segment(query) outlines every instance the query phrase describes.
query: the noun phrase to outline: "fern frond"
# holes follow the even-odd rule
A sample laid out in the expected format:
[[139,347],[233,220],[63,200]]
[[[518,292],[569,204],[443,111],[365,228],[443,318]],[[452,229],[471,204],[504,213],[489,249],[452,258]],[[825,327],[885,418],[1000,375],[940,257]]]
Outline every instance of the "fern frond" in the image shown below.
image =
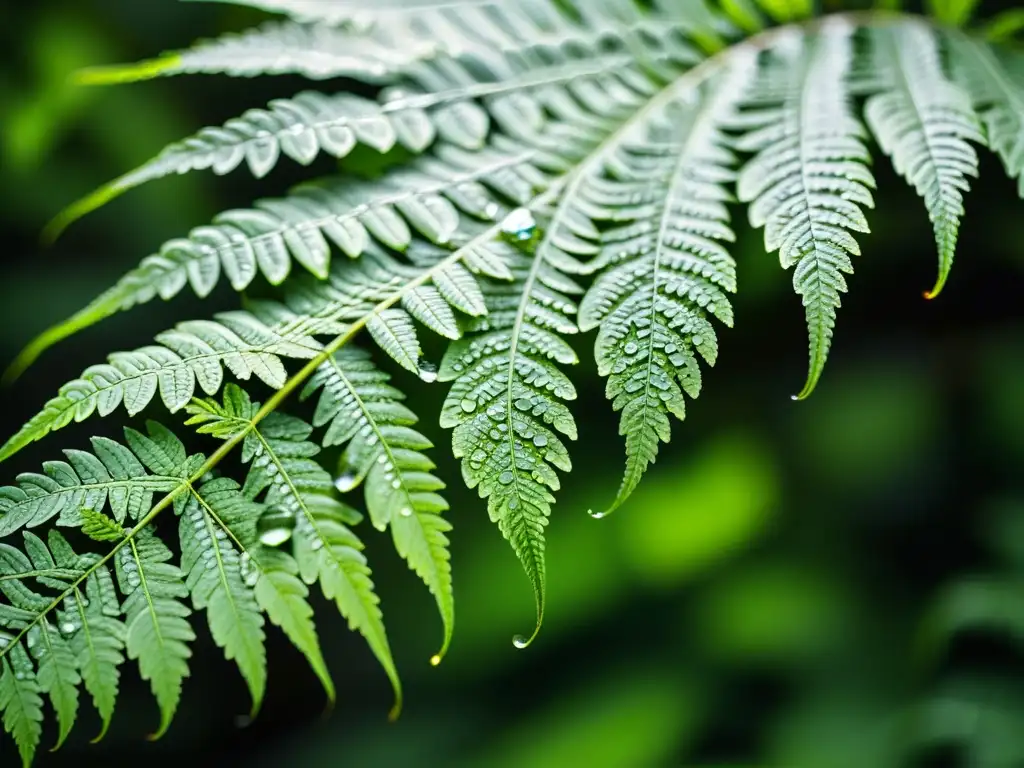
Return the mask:
[[245,487],[246,494],[253,498],[265,493],[265,503],[275,516],[272,536],[264,536],[262,540],[272,546],[291,541],[299,573],[306,584],[319,583],[326,597],[335,601],[351,627],[362,634],[392,682],[396,699],[393,712],[396,716],[401,706],[401,689],[366,559],[362,554],[363,544],[347,526],[359,521],[360,515],[334,498],[334,484],[329,474],[314,459],[320,448],[308,440],[313,428],[299,419],[273,412],[259,425],[254,420],[260,409],[240,387],[226,387],[223,405],[211,400],[198,401],[189,406],[190,424],[199,425],[197,430],[227,440],[244,435],[242,459],[251,464]]
[[[550,236],[544,234],[531,259],[510,245],[502,249],[514,282],[492,283],[484,285],[489,315],[468,324],[469,338],[454,343],[445,354],[439,374],[440,381],[453,382],[441,414],[441,427],[452,428],[454,456],[463,460],[463,478],[487,500],[489,514],[517,554],[534,588],[539,632],[545,605],[545,566],[543,534],[560,481],[553,468],[572,470],[567,450],[556,432],[575,440],[576,424],[562,401],[576,399],[575,387],[553,363],[576,364],[577,356],[561,336],[576,333],[577,327],[570,317],[577,309],[566,293],[582,292],[543,255],[550,250]],[[534,237],[531,214],[524,211],[515,225],[530,238]],[[531,641],[517,637],[517,644],[525,646]]]
[[1024,84],[1024,66],[1016,59],[999,55],[993,47],[981,41],[962,35],[951,36],[953,72],[956,82],[970,96],[986,130],[987,143],[1000,157],[1008,175],[1018,181],[1018,194],[1024,198]]
[[260,273],[270,284],[279,285],[292,274],[292,260],[320,279],[328,276],[332,244],[352,259],[362,255],[374,240],[399,251],[410,246],[415,232],[436,242],[447,242],[453,235],[462,213],[481,218],[493,217],[498,209],[487,187],[510,192],[524,184],[531,152],[520,149],[506,151],[496,148],[469,153],[452,146],[440,147],[437,154],[372,182],[333,179],[296,188],[287,198],[258,201],[253,209],[227,211],[216,218],[211,226],[198,227],[188,237],[172,240],[77,313],[35,338],[8,369],[7,377],[17,376],[47,349],[67,337],[110,316],[155,299],[171,300],[189,285],[200,298],[208,296],[224,276],[235,291],[245,290]]
[[[46,464],[47,475],[21,475],[18,487],[0,489],[3,498],[31,506],[7,508],[8,534],[22,524],[37,525],[59,513],[62,527],[80,527],[95,540],[117,542],[115,550],[104,559],[92,554],[77,556],[63,536],[51,530],[48,545],[30,531],[24,531],[25,553],[0,543],[0,591],[9,602],[0,613],[0,624],[19,633],[0,652],[5,664],[14,664],[23,642],[38,666],[30,667],[37,690],[48,694],[58,718],[60,743],[66,738],[77,716],[79,684],[84,683],[99,710],[105,732],[112,716],[118,688],[118,668],[125,658],[138,659],[143,678],[149,680],[161,710],[160,734],[166,729],[180,699],[181,681],[187,675],[188,643],[195,637],[185,618],[191,613],[177,599],[185,594],[179,570],[167,563],[172,554],[143,524],[127,530],[120,523],[149,517],[153,492],[168,491],[168,502],[180,507],[175,496],[188,484],[188,476],[202,461],[202,457],[189,457],[178,439],[157,424],[150,424],[149,436],[126,429],[130,449],[103,438],[93,438],[95,454],[67,451],[68,461]],[[115,555],[119,588],[126,601],[120,605],[106,562]],[[38,591],[32,583],[59,592],[56,599]]]
[[[217,478],[198,483],[209,472],[210,460],[188,454],[173,433],[151,421],[147,434],[125,430],[129,448],[100,437],[92,439],[96,456],[68,451],[69,463],[46,464],[47,473],[64,483],[63,495],[39,501],[36,506],[63,507],[62,527],[79,527],[92,540],[115,545],[107,555],[77,554],[59,532],[51,529],[47,544],[30,531],[24,531],[24,552],[2,543],[0,550],[0,620],[0,640],[0,706],[7,729],[14,733],[27,764],[39,739],[39,694],[49,695],[60,727],[58,744],[64,740],[77,717],[78,687],[84,683],[100,714],[105,734],[115,707],[121,666],[127,658],[138,661],[142,677],[149,681],[162,715],[155,739],[165,732],[177,708],[195,636],[189,622],[192,612],[183,602],[190,595],[196,611],[205,609],[214,640],[238,666],[251,690],[256,712],[265,686],[266,664],[263,643],[263,612],[283,629],[309,660],[333,700],[334,690],[319,649],[304,585],[294,577],[299,568],[291,557],[258,542],[258,522],[265,510],[230,479]],[[171,563],[172,554],[152,528],[156,513],[171,506],[181,518],[182,569]],[[0,489],[4,498],[19,498],[38,476],[21,476],[21,487]],[[103,465],[115,474],[131,478],[113,487]],[[159,503],[150,505],[155,490],[168,491]],[[69,496],[75,477],[79,496]],[[116,587],[108,563],[115,565]]]
[[[21,645],[13,645],[8,653],[0,662],[0,709],[3,713],[4,728],[15,740],[25,768],[31,765],[36,749],[41,738],[43,716],[40,690],[32,664],[27,653]],[[0,631],[0,650],[13,641],[12,637]]]
[[224,649],[226,658],[236,662],[249,687],[253,702],[251,718],[258,712],[265,690],[267,673],[262,614],[251,585],[244,580],[242,560],[246,553],[239,551],[229,537],[232,522],[257,519],[260,507],[244,498],[236,482],[226,478],[218,478],[204,484],[188,500],[181,516],[180,531],[182,567],[195,610],[206,610],[213,639],[218,646]]
[[364,35],[325,25],[307,25],[286,21],[267,23],[245,32],[228,34],[216,39],[201,41],[188,50],[167,53],[155,59],[134,64],[95,67],[82,71],[78,77],[80,83],[92,85],[132,82],[182,74],[226,74],[237,77],[252,77],[269,74],[295,74],[316,80],[340,77],[350,77],[377,83],[387,81],[389,73],[406,67],[418,49],[421,55],[433,47],[411,43],[404,51]]
[[122,523],[127,518],[138,519],[151,509],[154,494],[171,492],[181,481],[176,474],[151,474],[128,448],[107,438],[93,437],[92,442],[93,453],[74,450],[65,450],[66,461],[44,463],[44,474],[24,473],[17,477],[18,485],[0,489],[0,539],[20,529],[36,527],[56,517],[60,526],[82,526],[87,512],[97,512],[109,507],[115,519]]
[[150,738],[157,739],[165,733],[179,704],[184,677],[188,675],[189,645],[196,637],[188,621],[192,611],[183,603],[188,594],[181,570],[169,563],[173,553],[148,528],[137,532],[126,547],[120,550],[115,562],[119,588],[126,597],[122,608],[126,624],[126,651],[129,659],[138,661],[141,677],[149,682],[161,712],[160,727]]
[[768,252],[778,250],[783,268],[795,267],[794,288],[803,298],[809,331],[809,375],[797,400],[809,396],[822,374],[831,345],[841,293],[847,290],[844,274],[853,273],[850,255],[859,255],[861,249],[850,233],[870,231],[861,207],[873,207],[873,177],[867,165],[871,159],[863,142],[864,129],[851,111],[848,78],[852,57],[852,27],[844,21],[825,22],[816,35],[793,34],[775,45],[751,89],[761,103],[778,89],[779,107],[761,107],[741,115],[738,121],[747,131],[736,143],[739,149],[757,154],[741,170],[738,180],[738,198],[749,205],[750,224],[765,227],[765,245]]
[[160,346],[150,346],[128,353],[115,353],[108,358],[108,364],[90,367],[77,379],[61,387],[59,394],[0,448],[0,461],[5,460],[29,444],[74,421],[81,422],[96,413],[106,416],[122,405],[132,415],[139,413],[159,395],[165,407],[172,413],[183,409],[195,394],[197,386],[212,395],[220,389],[226,369],[239,379],[248,380],[254,376],[272,388],[280,389],[289,378],[280,357],[307,359],[315,357],[318,351],[316,343],[305,337],[286,338],[244,311],[217,314],[216,321],[188,321],[155,337]]
[[205,2],[222,2],[250,7],[269,12],[284,14],[303,22],[321,22],[337,25],[350,22],[367,22],[383,16],[389,19],[401,15],[453,9],[461,11],[467,8],[519,3],[523,0],[234,0],[197,0]]
[[170,145],[151,161],[108,184],[69,207],[48,228],[48,238],[53,239],[72,222],[135,187],[166,176],[208,169],[219,175],[230,173],[244,162],[255,177],[260,178],[271,172],[283,155],[302,165],[310,165],[322,151],[340,160],[361,144],[384,154],[398,145],[417,154],[432,143],[436,133],[431,119],[415,105],[403,108],[397,101],[386,111],[375,102],[347,93],[328,96],[307,90],[292,99],[279,99],[271,102],[268,109],[253,109],[219,127],[206,128],[190,138]]
[[726,293],[736,290],[735,262],[720,243],[733,241],[726,204],[731,197],[724,184],[732,180],[735,161],[723,129],[743,94],[752,69],[752,58],[746,57],[692,99],[672,103],[631,142],[617,152],[611,178],[592,184],[586,193],[590,202],[614,216],[618,225],[602,234],[602,252],[594,266],[602,269],[580,306],[580,330],[600,329],[594,350],[600,375],[608,377],[607,395],[622,414],[620,432],[626,439],[627,467],[617,498],[602,516],[621,506],[637,486],[648,466],[656,460],[659,442],[670,440],[669,415],[685,418],[684,393],[696,398],[702,386],[697,354],[713,366],[717,356],[716,332],[706,317],[711,314],[731,327],[732,311]]
[[442,648],[431,660],[437,665],[448,650],[454,627],[454,601],[447,533],[452,527],[441,515],[450,507],[437,492],[446,486],[430,472],[436,465],[422,452],[433,445],[414,428],[418,420],[415,414],[401,403],[404,395],[389,385],[389,376],[376,368],[366,353],[349,347],[328,360],[309,381],[302,395],[305,399],[321,391],[313,421],[316,427],[327,427],[322,441],[325,447],[346,445],[336,485],[345,492],[362,483],[371,521],[378,530],[391,529],[395,548],[433,593],[445,627]]
[[865,107],[868,124],[883,150],[891,156],[895,170],[906,178],[924,200],[933,225],[939,254],[939,274],[935,286],[925,295],[930,298],[937,296],[944,286],[954,259],[960,223],[964,210],[963,194],[969,189],[969,177],[978,175],[978,159],[971,141],[984,145],[985,139],[968,95],[948,79],[942,68],[935,33],[921,22],[905,21],[894,26],[872,30],[873,53],[877,58],[875,68],[888,81],[883,91],[870,97]]

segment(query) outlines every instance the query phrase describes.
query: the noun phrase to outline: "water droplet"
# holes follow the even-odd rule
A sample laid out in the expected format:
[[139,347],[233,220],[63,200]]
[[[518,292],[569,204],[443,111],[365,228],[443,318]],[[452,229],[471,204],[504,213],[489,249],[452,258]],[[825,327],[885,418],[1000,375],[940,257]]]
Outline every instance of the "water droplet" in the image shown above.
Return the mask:
[[412,514],[412,510],[407,507],[403,507],[400,511],[400,515],[403,517],[410,517]]
[[607,512],[601,511],[590,511],[589,514],[594,519],[602,519],[607,516]]
[[526,649],[529,645],[529,639],[522,635],[515,635],[513,638],[513,645],[518,649]]
[[502,231],[514,239],[520,241],[525,241],[530,239],[536,230],[537,224],[533,214],[527,208],[517,208],[508,215],[502,224]]
[[539,447],[543,447],[547,445],[548,441],[547,437],[544,435],[537,435],[533,440],[535,446]]
[[436,382],[438,378],[438,370],[436,365],[425,360],[421,359],[418,363],[420,377],[424,382],[431,383]]
[[501,473],[499,477],[499,482],[504,485],[510,485],[513,481],[513,473],[510,471],[506,471]]
[[266,546],[277,547],[287,542],[291,538],[296,523],[294,514],[288,509],[281,507],[269,507],[261,516],[256,524],[260,542]]
[[440,665],[442,658],[438,655],[433,655],[430,660],[430,664],[435,667]]
[[693,337],[692,341],[695,346],[699,346],[702,345],[704,340],[701,336],[698,335]]
[[61,625],[61,631],[66,634],[70,634],[74,632],[76,628],[75,624],[71,622],[66,622]]
[[335,480],[334,485],[340,493],[347,493],[353,490],[360,482],[360,478],[356,472],[351,469],[347,469],[338,476]]
[[635,354],[638,350],[638,345],[633,342],[628,342],[624,347],[625,353],[630,355]]
[[484,214],[487,218],[492,220],[496,218],[500,211],[500,206],[495,202],[491,202],[487,204],[484,210]]
[[396,490],[400,488],[402,483],[399,479],[394,479],[391,483],[392,488]]
[[473,412],[477,407],[477,401],[467,398],[462,399],[460,404],[461,408],[464,412],[469,413]]

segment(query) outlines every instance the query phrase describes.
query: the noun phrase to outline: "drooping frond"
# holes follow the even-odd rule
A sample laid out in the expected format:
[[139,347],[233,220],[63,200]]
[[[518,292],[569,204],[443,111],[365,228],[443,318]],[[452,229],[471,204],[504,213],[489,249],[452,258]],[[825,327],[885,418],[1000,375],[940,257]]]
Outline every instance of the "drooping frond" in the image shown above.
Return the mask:
[[359,144],[384,153],[398,146],[418,154],[433,142],[436,133],[433,123],[423,111],[413,106],[404,108],[397,102],[387,112],[376,102],[345,93],[329,96],[308,90],[292,99],[281,99],[271,102],[268,109],[253,109],[219,127],[206,128],[190,138],[170,145],[151,161],[105,186],[69,207],[49,228],[49,237],[54,237],[71,222],[135,187],[166,176],[204,169],[223,176],[244,163],[255,177],[262,178],[274,168],[283,155],[303,165],[310,165],[321,152],[343,159]]
[[123,405],[130,415],[138,414],[159,395],[165,407],[172,413],[184,408],[195,394],[197,385],[204,393],[213,394],[220,390],[225,369],[241,380],[256,378],[279,390],[288,379],[281,357],[308,359],[318,354],[316,343],[303,336],[286,337],[265,325],[247,312],[236,311],[217,315],[215,321],[188,321],[155,337],[158,344],[130,352],[112,354],[106,364],[90,367],[77,379],[63,386],[56,397],[0,448],[0,461],[5,460],[25,446],[74,421],[81,422],[96,413],[104,417]]
[[411,44],[404,50],[388,45],[367,35],[325,25],[303,24],[287,21],[268,23],[245,32],[228,34],[216,39],[201,41],[188,50],[168,53],[156,59],[128,65],[116,65],[91,68],[80,73],[79,81],[86,84],[104,84],[130,82],[164,76],[199,73],[226,74],[237,77],[252,77],[269,74],[295,74],[316,80],[340,77],[349,77],[372,82],[385,82],[389,73],[402,70],[419,51],[421,55],[433,49],[429,44]]
[[376,181],[359,182],[338,178],[301,186],[286,198],[258,201],[253,209],[225,211],[210,225],[194,229],[187,238],[173,239],[81,310],[31,341],[7,372],[16,376],[51,345],[114,314],[158,298],[169,300],[189,286],[202,298],[210,294],[224,276],[235,291],[245,290],[260,273],[274,286],[283,283],[292,273],[292,260],[319,278],[327,278],[333,245],[351,258],[359,257],[374,240],[398,251],[409,247],[415,232],[436,242],[446,242],[454,235],[461,213],[488,219],[498,210],[488,188],[518,198],[537,172],[527,162],[532,154],[527,150],[506,151],[496,148],[469,153],[455,146],[445,146],[433,156]]
[[[51,528],[46,542],[29,530],[22,531],[24,549],[0,542],[0,709],[7,730],[14,734],[27,765],[38,743],[41,723],[40,694],[51,700],[59,727],[59,743],[65,739],[78,715],[78,688],[84,684],[102,719],[102,737],[111,722],[118,693],[120,670],[126,659],[137,660],[142,678],[149,682],[160,709],[160,724],[153,738],[164,734],[177,708],[195,637],[186,600],[206,615],[214,640],[238,666],[252,693],[254,713],[265,689],[264,612],[304,653],[332,699],[335,692],[321,655],[304,584],[295,577],[300,569],[292,557],[264,542],[260,530],[268,512],[230,478],[198,479],[206,473],[204,456],[189,456],[181,442],[169,431],[152,421],[146,434],[126,429],[128,447],[104,438],[93,438],[94,454],[67,451],[68,461],[45,464],[46,475],[21,475],[18,487],[0,489],[0,497],[17,505],[35,497],[33,517],[26,521],[26,508],[7,506],[0,520],[35,526],[58,515],[62,528],[79,528],[89,539],[114,547],[105,555],[75,552],[61,533]],[[153,526],[155,514],[169,506],[180,516],[181,568]],[[5,536],[20,526],[9,522]],[[153,495],[167,493],[154,506]]]
[[297,418],[274,412],[257,424],[258,407],[241,388],[233,386],[225,389],[223,405],[212,400],[195,401],[188,409],[199,432],[228,440],[244,434],[242,458],[251,465],[245,485],[246,494],[252,498],[262,495],[269,512],[259,522],[260,541],[267,546],[280,546],[290,541],[300,577],[308,586],[318,582],[326,598],[334,600],[352,628],[362,633],[393,684],[396,698],[394,714],[401,708],[401,689],[384,626],[379,602],[362,549],[363,545],[349,527],[360,520],[359,514],[336,499],[334,485],[330,475],[314,459],[320,448],[308,440],[314,428]]
[[851,63],[853,27],[842,20],[824,23],[816,35],[794,34],[781,39],[768,54],[749,92],[762,104],[778,99],[778,104],[749,110],[737,118],[737,124],[746,130],[735,146],[756,156],[743,167],[737,182],[739,200],[748,204],[751,225],[765,228],[765,245],[768,252],[779,251],[782,268],[795,267],[794,288],[803,298],[809,332],[809,375],[798,399],[806,398],[814,389],[822,373],[830,349],[841,293],[847,289],[844,273],[853,273],[850,256],[861,252],[851,232],[869,232],[862,206],[873,207],[873,177],[866,163],[871,159],[863,142],[864,128],[851,112],[848,79]]
[[580,306],[580,330],[599,328],[595,354],[600,375],[608,377],[607,393],[615,409],[622,412],[620,432],[626,439],[626,470],[618,495],[608,511],[613,511],[627,499],[657,455],[659,442],[671,439],[669,415],[685,418],[684,393],[696,398],[702,385],[697,355],[713,365],[717,356],[717,341],[709,314],[731,326],[733,313],[726,293],[736,290],[735,262],[720,243],[733,241],[726,204],[731,197],[724,184],[732,179],[735,160],[722,129],[742,96],[753,64],[749,57],[736,62],[732,71],[708,83],[706,89],[674,102],[618,150],[608,178],[590,186],[586,194],[591,204],[618,223],[601,235],[602,251],[594,266],[602,270]]
[[[59,532],[51,529],[47,543],[27,529],[23,532],[24,552],[8,544],[0,544],[0,592],[8,603],[0,603],[0,626],[16,634],[5,635],[0,652],[5,669],[13,669],[16,678],[9,701],[0,694],[0,706],[25,755],[34,749],[30,733],[37,733],[43,712],[28,705],[33,691],[49,696],[59,723],[59,743],[66,738],[78,714],[78,687],[84,682],[107,729],[114,710],[120,669],[125,657],[138,660],[143,678],[149,681],[160,706],[162,734],[178,705],[182,680],[187,674],[188,644],[194,637],[186,619],[190,612],[177,599],[185,595],[180,572],[166,563],[171,553],[143,526],[127,531],[120,523],[144,519],[150,511],[154,493],[181,491],[202,457],[190,457],[172,434],[153,424],[149,436],[126,429],[129,448],[104,438],[93,438],[93,454],[67,450],[67,462],[48,462],[45,475],[20,475],[18,487],[2,488],[4,537],[21,527],[34,527],[59,515],[58,523],[65,528],[80,528],[93,539],[119,542],[120,548],[103,559],[92,553],[77,555]],[[106,562],[115,554],[119,589],[125,600],[121,604]]]
[[933,298],[942,290],[953,262],[964,205],[963,196],[969,187],[969,177],[978,175],[978,158],[970,140],[984,145],[984,136],[968,95],[948,79],[942,67],[935,33],[924,24],[908,20],[892,26],[872,30],[871,37],[876,70],[886,82],[884,89],[868,99],[865,110],[867,122],[883,150],[891,156],[895,169],[909,181],[924,201],[933,225],[939,254],[939,274],[935,286],[926,295]]
[[444,657],[452,636],[454,621],[454,602],[447,533],[452,527],[442,516],[449,504],[438,494],[445,484],[432,474],[435,465],[422,451],[432,447],[430,441],[414,429],[418,419],[402,402],[404,395],[389,384],[389,376],[376,368],[367,354],[352,346],[335,355],[315,373],[302,395],[305,399],[321,391],[313,421],[315,426],[327,428],[322,440],[325,447],[346,445],[335,485],[344,492],[362,484],[371,521],[379,531],[390,527],[396,549],[433,593],[445,627],[442,649],[431,659],[435,665]]
[[[545,600],[544,531],[560,481],[554,469],[572,470],[568,453],[558,434],[576,439],[576,424],[563,402],[577,397],[572,383],[554,364],[576,364],[576,354],[561,336],[577,332],[571,316],[577,309],[568,295],[582,291],[545,258],[549,235],[536,235],[532,217],[525,209],[513,215],[524,241],[541,237],[530,245],[532,257],[507,245],[504,256],[513,277],[512,283],[490,283],[485,286],[488,315],[466,325],[469,337],[453,344],[443,358],[439,379],[453,382],[441,414],[441,427],[452,428],[454,456],[463,460],[463,478],[488,501],[489,515],[514,548],[533,586],[537,605],[537,630],[542,622]],[[517,644],[524,645],[530,641],[517,638]]]
[[226,658],[235,661],[248,685],[253,701],[251,716],[255,716],[262,702],[267,676],[262,613],[251,584],[245,579],[250,573],[259,576],[257,567],[242,565],[247,556],[230,538],[233,528],[259,517],[260,508],[241,494],[234,480],[219,478],[206,483],[190,496],[181,515],[180,534],[183,573],[196,610],[206,610],[213,639],[218,646],[224,649]]
[[1017,57],[1001,56],[990,46],[972,38],[958,35],[951,38],[953,71],[957,83],[971,97],[986,130],[987,143],[1000,157],[1008,175],[1018,180],[1018,193],[1024,199],[1024,65]]
[[222,2],[246,6],[270,12],[284,14],[304,22],[322,22],[338,25],[349,22],[360,22],[364,25],[381,17],[389,18],[399,15],[413,14],[446,9],[463,9],[473,7],[520,3],[524,0],[200,0],[210,2]]

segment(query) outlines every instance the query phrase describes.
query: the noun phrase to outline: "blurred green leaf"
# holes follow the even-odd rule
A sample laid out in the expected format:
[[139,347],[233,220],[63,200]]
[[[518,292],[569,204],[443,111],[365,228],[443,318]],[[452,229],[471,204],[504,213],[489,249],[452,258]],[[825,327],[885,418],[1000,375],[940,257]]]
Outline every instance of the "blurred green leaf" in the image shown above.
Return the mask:
[[699,453],[680,468],[660,466],[661,471],[651,476],[620,512],[601,523],[615,529],[613,535],[620,545],[625,566],[642,581],[668,585],[678,583],[720,563],[741,551],[764,532],[770,521],[779,496],[778,480],[774,463],[766,449],[748,435],[722,436],[706,442]]

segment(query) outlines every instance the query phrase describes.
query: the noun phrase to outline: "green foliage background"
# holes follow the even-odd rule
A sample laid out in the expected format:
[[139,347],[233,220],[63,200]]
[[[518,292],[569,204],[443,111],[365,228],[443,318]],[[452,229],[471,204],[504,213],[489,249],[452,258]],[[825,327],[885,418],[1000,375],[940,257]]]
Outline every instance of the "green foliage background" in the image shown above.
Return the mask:
[[[202,637],[171,739],[146,744],[157,713],[143,683],[126,673],[120,709],[103,744],[88,746],[89,726],[78,729],[60,753],[39,755],[38,766],[213,756],[258,765],[687,766],[817,768],[908,766],[1019,766],[1024,764],[1024,655],[1024,366],[1020,202],[994,157],[984,153],[982,179],[969,197],[956,272],[940,300],[919,299],[934,277],[934,247],[929,222],[912,192],[879,162],[880,203],[848,298],[828,373],[809,402],[792,403],[805,367],[804,317],[774,256],[765,255],[760,235],[740,227],[738,318],[701,397],[641,488],[617,515],[595,522],[585,512],[605,505],[618,486],[621,448],[590,354],[576,371],[582,439],[549,531],[549,616],[539,642],[523,653],[511,648],[511,636],[532,626],[534,608],[512,553],[488,523],[480,501],[457,481],[449,484],[459,625],[450,655],[436,670],[427,663],[438,639],[435,610],[383,536],[368,535],[379,593],[389,613],[389,632],[406,686],[406,712],[397,724],[386,723],[389,691],[370,652],[333,612],[322,612],[320,636],[340,694],[337,709],[325,719],[320,684],[282,636],[269,638],[270,686],[259,721],[247,728],[231,719],[249,708],[245,690],[208,637]],[[0,211],[7,259],[0,284],[0,357],[8,361],[32,335],[83,305],[162,241],[260,195],[284,190],[306,173],[284,163],[260,186],[240,174],[219,179],[200,173],[147,186],[89,217],[52,250],[36,246],[37,232],[58,208],[186,134],[301,86],[282,77],[243,83],[200,77],[91,90],[68,84],[68,73],[91,63],[135,60],[259,18],[238,8],[146,0],[48,0],[5,11],[0,94]],[[96,326],[46,356],[16,386],[0,393],[0,429],[11,435],[59,382],[116,349],[137,347],[179,318],[201,314],[196,300],[184,297]],[[53,444],[32,445],[5,466],[10,477],[54,456]],[[415,386],[409,402],[418,413],[437,413],[444,392]],[[458,467],[439,449],[440,475],[457,479]],[[89,423],[87,430],[117,436],[117,420]],[[421,426],[439,446],[448,439],[434,423]],[[62,444],[84,443],[86,431],[71,427]],[[12,743],[3,740],[0,763],[16,760]],[[1015,3],[982,3],[984,13]],[[234,306],[228,290],[213,301]]]

